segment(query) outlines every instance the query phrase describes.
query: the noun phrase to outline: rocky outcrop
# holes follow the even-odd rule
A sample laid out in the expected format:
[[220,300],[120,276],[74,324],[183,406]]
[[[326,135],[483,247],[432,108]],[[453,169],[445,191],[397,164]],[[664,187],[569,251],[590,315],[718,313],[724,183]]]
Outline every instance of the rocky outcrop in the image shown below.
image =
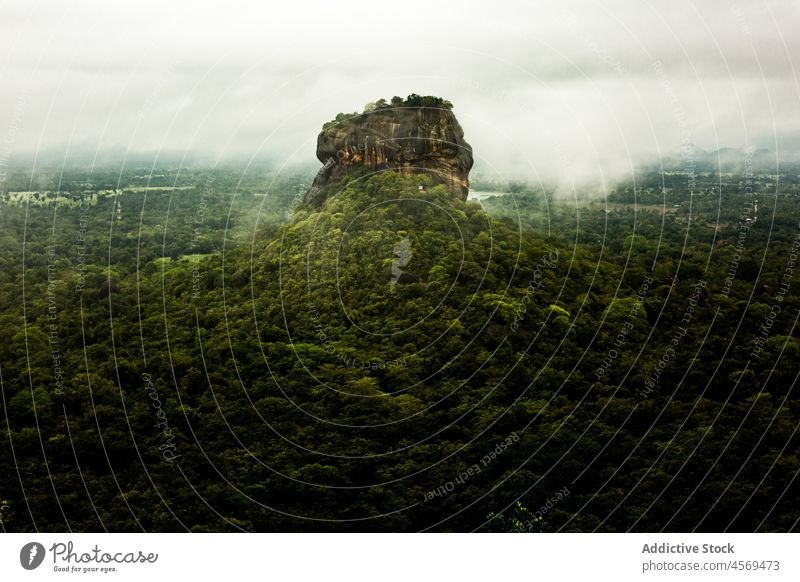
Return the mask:
[[468,193],[468,175],[473,164],[472,149],[463,136],[463,130],[449,107],[415,106],[393,100],[393,106],[383,105],[360,114],[338,115],[336,120],[325,124],[317,140],[317,157],[323,164],[305,198],[307,204],[319,205],[331,194],[325,186],[348,175],[353,166],[361,166],[372,172],[395,171],[402,173],[424,173],[430,175],[434,181],[445,186],[454,198],[465,200]]

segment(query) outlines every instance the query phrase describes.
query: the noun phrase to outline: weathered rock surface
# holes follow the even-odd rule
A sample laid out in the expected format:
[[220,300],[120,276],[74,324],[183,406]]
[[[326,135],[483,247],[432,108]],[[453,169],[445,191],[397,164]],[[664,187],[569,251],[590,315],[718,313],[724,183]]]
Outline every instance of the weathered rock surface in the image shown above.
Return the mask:
[[323,164],[305,198],[307,204],[319,205],[330,195],[325,186],[346,176],[353,166],[360,165],[373,172],[390,170],[405,173],[427,173],[435,182],[446,186],[454,198],[466,199],[469,185],[468,176],[473,164],[472,148],[464,139],[463,130],[452,112],[447,108],[402,105],[397,107],[386,107],[350,116],[339,115],[336,120],[325,124],[317,140],[317,157]]

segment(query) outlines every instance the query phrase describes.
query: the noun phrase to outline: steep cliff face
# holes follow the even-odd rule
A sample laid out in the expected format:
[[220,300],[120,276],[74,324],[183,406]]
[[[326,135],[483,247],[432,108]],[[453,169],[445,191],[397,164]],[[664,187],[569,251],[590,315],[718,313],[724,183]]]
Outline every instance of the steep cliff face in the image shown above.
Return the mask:
[[472,149],[463,136],[463,130],[452,112],[447,107],[431,107],[404,104],[397,106],[385,106],[358,114],[337,116],[337,120],[325,124],[317,139],[317,157],[324,164],[305,197],[305,203],[319,205],[331,194],[325,186],[346,176],[354,166],[361,166],[372,172],[391,170],[403,173],[427,173],[436,182],[446,186],[454,198],[466,199],[468,192],[468,174],[473,164]]

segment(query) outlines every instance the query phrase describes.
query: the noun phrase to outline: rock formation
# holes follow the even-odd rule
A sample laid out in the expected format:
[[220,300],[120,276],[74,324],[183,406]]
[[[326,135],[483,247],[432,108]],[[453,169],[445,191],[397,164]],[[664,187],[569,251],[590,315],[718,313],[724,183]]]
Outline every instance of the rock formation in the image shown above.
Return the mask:
[[347,176],[353,166],[360,165],[372,172],[391,170],[403,173],[424,173],[430,175],[436,183],[443,184],[454,198],[466,199],[468,192],[468,174],[473,164],[472,149],[463,137],[463,131],[451,110],[449,102],[435,97],[423,97],[412,95],[405,100],[395,97],[390,106],[382,100],[368,106],[362,114],[339,114],[335,120],[325,124],[317,140],[317,157],[323,164],[305,198],[306,203],[319,206],[330,194],[325,186]]

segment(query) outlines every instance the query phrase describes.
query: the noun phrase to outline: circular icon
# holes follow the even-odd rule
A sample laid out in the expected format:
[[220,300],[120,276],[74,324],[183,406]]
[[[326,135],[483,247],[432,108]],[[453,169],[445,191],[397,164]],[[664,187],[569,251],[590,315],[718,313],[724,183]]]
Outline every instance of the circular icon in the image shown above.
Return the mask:
[[33,570],[40,566],[45,557],[45,549],[42,544],[35,542],[30,542],[23,546],[20,552],[20,562],[23,568],[27,570]]

